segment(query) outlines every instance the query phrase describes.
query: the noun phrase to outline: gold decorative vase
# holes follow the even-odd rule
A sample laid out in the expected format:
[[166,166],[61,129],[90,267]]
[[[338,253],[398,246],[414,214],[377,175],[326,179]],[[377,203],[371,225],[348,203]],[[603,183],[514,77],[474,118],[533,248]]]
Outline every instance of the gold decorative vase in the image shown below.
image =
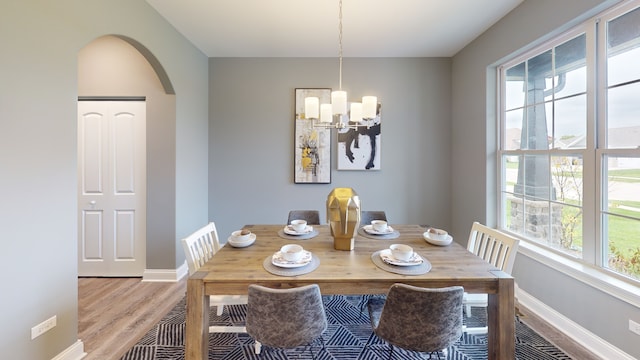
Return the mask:
[[356,192],[350,188],[335,188],[329,194],[326,202],[327,214],[327,219],[329,223],[332,235],[334,239],[334,248],[337,250],[345,250],[349,251],[354,249],[354,237],[360,223],[361,213],[361,207],[360,200]]

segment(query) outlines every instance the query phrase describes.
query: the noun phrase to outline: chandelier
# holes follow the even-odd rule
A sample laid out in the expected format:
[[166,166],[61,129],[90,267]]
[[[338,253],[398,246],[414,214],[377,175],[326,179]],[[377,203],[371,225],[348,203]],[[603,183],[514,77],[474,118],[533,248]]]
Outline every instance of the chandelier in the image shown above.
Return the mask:
[[[339,0],[339,87],[337,91],[331,91],[331,104],[319,104],[319,97],[305,97],[305,117],[311,119],[314,127],[344,129],[349,128],[356,129],[362,126],[370,127],[368,120],[375,119],[377,110],[377,96],[362,96],[362,102],[352,102],[349,107],[350,111],[347,113],[347,92],[342,90],[342,65],[343,61],[342,40],[343,36],[342,25],[342,0]],[[344,120],[348,114],[348,120]],[[319,120],[319,124],[315,122]]]

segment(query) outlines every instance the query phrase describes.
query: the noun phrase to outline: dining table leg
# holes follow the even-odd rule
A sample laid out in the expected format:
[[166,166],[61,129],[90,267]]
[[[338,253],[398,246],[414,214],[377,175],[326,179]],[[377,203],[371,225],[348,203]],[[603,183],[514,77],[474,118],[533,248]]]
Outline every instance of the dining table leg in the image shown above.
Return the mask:
[[204,273],[194,273],[187,281],[186,321],[185,344],[185,360],[208,360],[208,355],[209,301],[209,296],[205,294],[204,282],[201,276],[207,275]]
[[494,274],[498,279],[497,292],[488,296],[488,306],[487,310],[488,322],[488,359],[502,360],[511,359],[515,359],[515,311],[514,288],[514,279],[510,275],[500,271],[495,271]]

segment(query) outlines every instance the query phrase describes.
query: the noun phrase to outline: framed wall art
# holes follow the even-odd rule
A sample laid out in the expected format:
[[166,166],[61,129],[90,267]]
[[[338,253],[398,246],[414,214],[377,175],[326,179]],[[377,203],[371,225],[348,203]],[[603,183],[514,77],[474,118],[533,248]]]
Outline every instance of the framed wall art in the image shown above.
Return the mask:
[[295,97],[294,166],[294,182],[297,184],[307,183],[312,184],[326,184],[331,183],[331,130],[322,128],[314,128],[311,120],[305,117],[305,97],[318,97],[321,103],[330,103],[331,88],[295,88]]
[[363,120],[361,124],[367,124],[368,126],[363,126],[356,129],[343,129],[338,131],[337,136],[338,137],[337,166],[338,170],[381,170],[381,103],[377,104],[376,118],[368,120]]

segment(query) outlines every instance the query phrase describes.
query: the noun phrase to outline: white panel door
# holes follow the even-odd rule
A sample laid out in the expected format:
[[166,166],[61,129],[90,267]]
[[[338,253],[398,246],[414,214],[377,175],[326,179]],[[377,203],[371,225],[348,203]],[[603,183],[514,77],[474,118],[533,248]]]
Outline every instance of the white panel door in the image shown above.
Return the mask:
[[78,276],[142,276],[146,265],[146,107],[145,101],[78,101],[78,240]]

